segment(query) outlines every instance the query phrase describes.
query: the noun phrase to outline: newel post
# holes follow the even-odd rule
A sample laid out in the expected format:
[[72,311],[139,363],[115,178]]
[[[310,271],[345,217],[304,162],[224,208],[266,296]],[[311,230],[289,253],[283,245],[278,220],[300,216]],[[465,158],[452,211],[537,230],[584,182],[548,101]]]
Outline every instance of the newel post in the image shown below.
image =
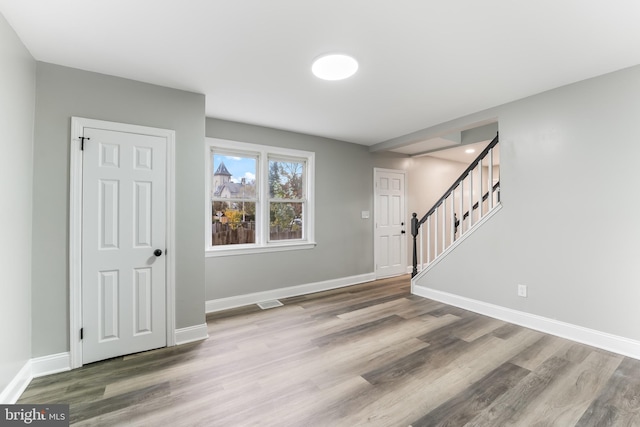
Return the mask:
[[419,225],[417,217],[417,213],[413,213],[411,220],[411,232],[413,239],[413,267],[411,275],[412,278],[416,276],[418,272],[417,269],[417,238]]

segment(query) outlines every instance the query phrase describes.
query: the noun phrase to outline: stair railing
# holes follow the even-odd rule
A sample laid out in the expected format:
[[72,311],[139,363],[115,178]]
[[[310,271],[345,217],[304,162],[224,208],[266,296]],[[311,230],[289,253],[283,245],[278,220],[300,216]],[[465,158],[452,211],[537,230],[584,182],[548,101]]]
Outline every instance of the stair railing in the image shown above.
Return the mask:
[[[433,262],[454,244],[456,240],[470,231],[477,223],[500,203],[500,191],[499,168],[494,162],[494,151],[499,141],[498,134],[496,136],[424,216],[418,220],[417,213],[412,213],[411,224],[411,232],[413,239],[413,262],[412,277],[417,276],[419,264],[421,270]],[[418,242],[419,241],[420,255],[418,258]]]

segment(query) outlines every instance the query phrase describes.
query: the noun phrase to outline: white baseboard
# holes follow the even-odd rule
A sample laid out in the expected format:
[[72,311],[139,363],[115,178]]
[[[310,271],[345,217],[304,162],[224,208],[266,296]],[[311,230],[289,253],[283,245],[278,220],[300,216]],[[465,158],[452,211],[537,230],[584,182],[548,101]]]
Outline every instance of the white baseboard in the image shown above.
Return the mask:
[[32,380],[32,369],[31,360],[28,360],[9,384],[0,393],[0,404],[15,404],[24,391]]
[[27,362],[5,389],[0,392],[0,404],[14,404],[28,386],[33,378],[39,377],[56,373],[70,370],[70,356],[69,352],[61,353],[32,359]]
[[32,366],[32,376],[35,378],[71,370],[70,357],[70,352],[65,352],[63,353],[56,354],[35,358],[31,360]]
[[265,301],[302,295],[334,289],[358,284],[375,280],[375,273],[369,273],[360,275],[307,284],[242,295],[206,301],[205,307],[206,313],[210,313],[243,306],[254,304]]
[[411,285],[413,294],[441,302],[512,323],[532,329],[609,351],[636,359],[640,359],[640,342],[627,338],[540,316],[503,307],[416,285]]
[[203,324],[189,327],[178,329],[176,329],[175,334],[175,339],[176,345],[179,345],[197,341],[204,340],[208,338],[208,332],[206,323]]
[[[11,382],[0,393],[0,404],[14,404],[19,398],[30,383],[32,379],[57,373],[71,370],[70,352],[65,352],[31,359],[26,362],[22,369],[18,372]],[[183,344],[208,338],[207,327],[206,323],[204,324],[176,330],[175,336],[177,345]]]

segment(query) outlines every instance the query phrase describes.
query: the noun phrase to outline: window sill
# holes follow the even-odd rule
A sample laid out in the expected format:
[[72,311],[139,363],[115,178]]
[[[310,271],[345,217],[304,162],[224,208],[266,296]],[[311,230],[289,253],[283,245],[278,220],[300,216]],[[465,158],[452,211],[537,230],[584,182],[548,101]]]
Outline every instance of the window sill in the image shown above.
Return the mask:
[[299,242],[295,243],[273,243],[263,246],[258,246],[230,248],[223,248],[217,249],[209,248],[205,250],[205,258],[230,256],[254,254],[277,252],[285,251],[298,250],[312,249],[318,244],[315,242]]

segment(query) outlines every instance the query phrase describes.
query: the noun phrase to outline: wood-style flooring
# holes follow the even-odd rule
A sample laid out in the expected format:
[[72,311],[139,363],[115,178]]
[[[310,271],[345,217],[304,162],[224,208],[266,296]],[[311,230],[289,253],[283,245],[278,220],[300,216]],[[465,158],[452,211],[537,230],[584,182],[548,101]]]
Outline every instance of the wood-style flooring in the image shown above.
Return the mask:
[[73,371],[34,379],[18,403],[70,403],[71,425],[82,426],[402,426],[640,426],[640,361],[520,327],[410,294],[409,277],[403,276],[321,293],[282,300],[284,306],[263,311],[253,306],[208,315],[209,340],[98,362]]

